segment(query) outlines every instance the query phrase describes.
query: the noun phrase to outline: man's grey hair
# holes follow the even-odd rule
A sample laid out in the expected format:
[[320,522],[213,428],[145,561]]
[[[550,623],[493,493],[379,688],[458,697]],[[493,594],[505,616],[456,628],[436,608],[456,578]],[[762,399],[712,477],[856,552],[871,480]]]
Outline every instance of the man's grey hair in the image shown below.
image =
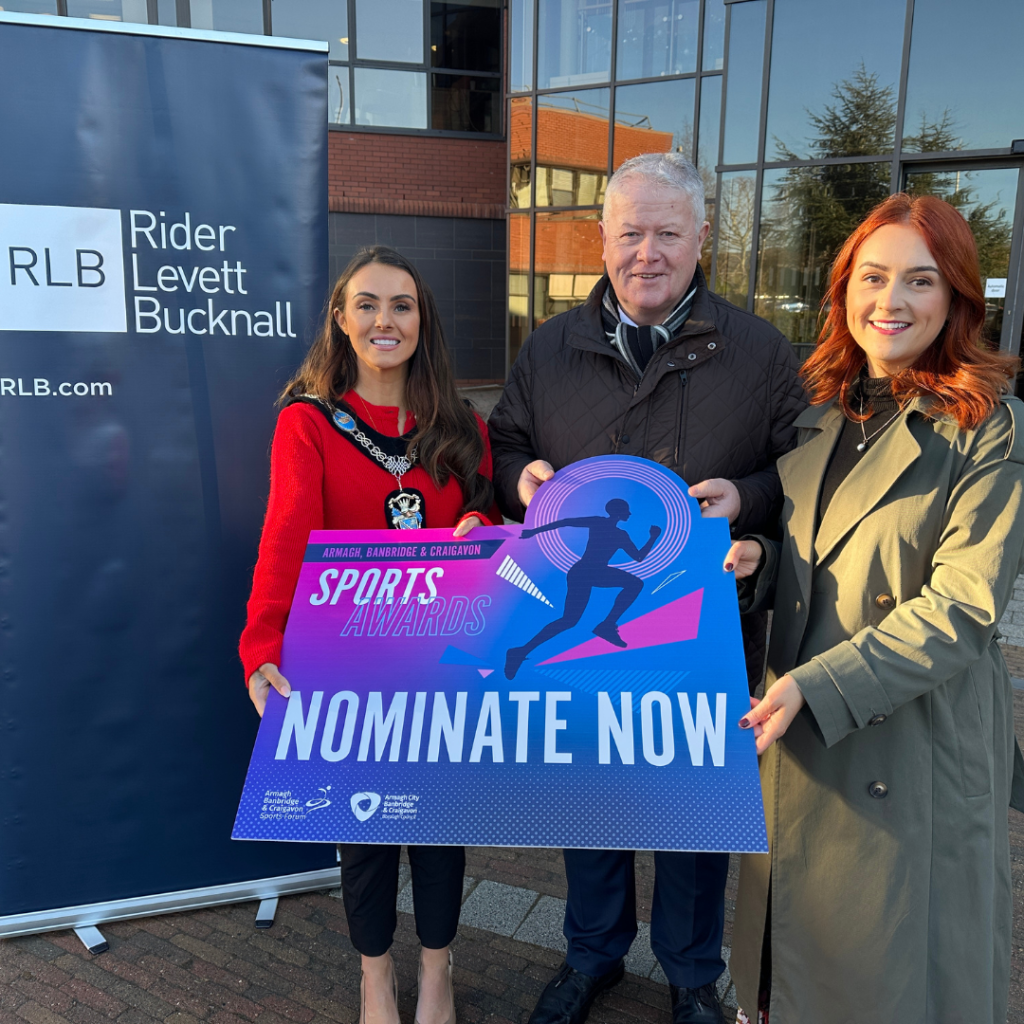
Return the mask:
[[679,190],[687,195],[693,211],[696,230],[706,221],[704,184],[701,175],[693,164],[678,152],[641,154],[626,161],[615,171],[607,185],[602,213],[602,220],[606,218],[608,198],[621,191],[624,186],[635,182]]

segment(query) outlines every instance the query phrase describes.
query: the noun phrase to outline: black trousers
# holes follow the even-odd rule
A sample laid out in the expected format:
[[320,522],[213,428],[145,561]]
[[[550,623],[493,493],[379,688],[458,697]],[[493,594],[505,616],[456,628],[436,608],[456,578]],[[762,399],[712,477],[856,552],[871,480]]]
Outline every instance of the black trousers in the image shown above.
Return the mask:
[[[651,924],[651,946],[670,983],[680,987],[700,987],[718,978],[726,968],[721,953],[724,918],[724,891],[728,872],[729,854],[657,851],[654,855],[656,872]],[[627,953],[637,933],[634,858],[632,851],[565,849],[564,854],[568,887],[564,932],[568,945],[566,960],[576,970],[595,977],[612,970]]]
[[[401,846],[394,845],[340,844],[343,899],[352,943],[361,955],[381,956],[391,947],[397,923],[396,907]],[[411,870],[416,931],[422,946],[432,949],[443,949],[455,939],[460,912],[465,864],[465,852],[463,847],[409,846],[408,851]]]

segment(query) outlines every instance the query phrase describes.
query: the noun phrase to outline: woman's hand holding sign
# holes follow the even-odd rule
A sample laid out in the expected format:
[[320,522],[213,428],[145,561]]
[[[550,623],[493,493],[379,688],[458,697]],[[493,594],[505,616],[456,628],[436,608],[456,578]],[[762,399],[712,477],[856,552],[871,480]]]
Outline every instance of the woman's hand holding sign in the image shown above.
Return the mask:
[[248,681],[249,696],[261,718],[263,715],[271,687],[286,698],[291,694],[291,687],[288,681],[280,672],[277,666],[271,663],[263,663],[250,677]]
[[726,555],[723,568],[727,572],[734,572],[736,579],[740,580],[753,575],[761,563],[764,556],[760,543],[752,540],[740,540],[733,543]]
[[[787,673],[772,685],[761,700],[751,696],[751,711],[739,721],[740,727],[745,729],[753,727],[756,740],[756,750],[759,755],[784,734],[806,701],[794,678]],[[726,572],[734,572],[736,579],[744,579],[754,574],[761,564],[764,554],[761,544],[752,540],[740,540],[733,543],[726,555],[723,567]]]

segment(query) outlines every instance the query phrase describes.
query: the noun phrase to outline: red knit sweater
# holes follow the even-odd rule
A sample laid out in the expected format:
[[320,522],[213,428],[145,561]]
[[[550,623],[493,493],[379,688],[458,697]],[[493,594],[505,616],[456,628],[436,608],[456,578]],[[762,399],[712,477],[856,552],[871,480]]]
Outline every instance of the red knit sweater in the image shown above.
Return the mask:
[[[310,532],[323,529],[380,529],[385,527],[384,502],[387,495],[398,488],[395,478],[336,431],[321,411],[308,404],[295,403],[279,414],[272,447],[270,493],[249,602],[247,622],[238,646],[246,681],[262,663],[279,664],[284,630]],[[455,479],[439,490],[426,471],[416,464],[403,478],[403,486],[414,487],[425,495],[425,528],[453,527],[459,519],[464,497]],[[399,437],[398,408],[369,405],[352,391],[343,397],[364,421],[384,435]],[[492,472],[491,454],[485,423],[476,417],[486,445],[479,472],[491,479]],[[502,518],[495,504],[485,518],[499,524]],[[406,430],[414,425],[410,415]]]

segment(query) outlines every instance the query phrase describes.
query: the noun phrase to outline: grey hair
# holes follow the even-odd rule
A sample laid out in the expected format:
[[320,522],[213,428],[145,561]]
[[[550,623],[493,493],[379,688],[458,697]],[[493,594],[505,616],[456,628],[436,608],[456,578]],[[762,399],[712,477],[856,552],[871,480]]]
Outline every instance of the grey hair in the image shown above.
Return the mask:
[[706,220],[704,183],[696,167],[681,154],[673,152],[642,154],[625,161],[615,172],[607,184],[601,220],[605,219],[609,197],[621,191],[624,185],[636,181],[652,186],[657,186],[679,190],[686,194],[691,204],[697,230]]

